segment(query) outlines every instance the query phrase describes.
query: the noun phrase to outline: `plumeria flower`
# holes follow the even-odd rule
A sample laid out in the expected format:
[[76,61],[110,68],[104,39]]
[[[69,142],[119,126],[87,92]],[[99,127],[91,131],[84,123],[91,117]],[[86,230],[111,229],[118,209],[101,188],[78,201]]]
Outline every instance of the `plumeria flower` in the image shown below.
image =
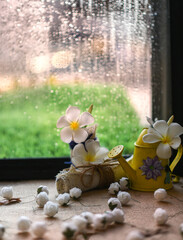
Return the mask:
[[79,108],[74,106],[69,106],[66,111],[66,115],[59,118],[57,122],[57,127],[59,128],[63,128],[61,131],[61,138],[63,142],[69,143],[72,141],[77,142],[75,143],[80,143],[86,140],[88,136],[88,135],[87,131],[83,127],[93,123],[94,121],[94,119],[92,115],[88,112],[83,112],[80,116],[80,110]]
[[168,123],[166,121],[162,120],[157,120],[157,121],[153,123],[152,127],[149,127],[148,132],[147,134],[143,136],[143,141],[146,143],[159,143],[158,147],[157,148],[156,153],[159,158],[166,159],[170,158],[172,153],[171,152],[171,148],[176,149],[180,146],[181,142],[181,138],[179,137],[182,133],[183,135],[183,127],[177,123],[171,123],[169,126]]
[[86,141],[85,146],[85,148],[83,144],[79,144],[75,146],[73,150],[73,155],[72,162],[77,168],[77,166],[95,164],[101,164],[104,162],[104,158],[107,156],[108,150],[107,148],[101,147],[100,146],[99,142],[91,139],[90,139]]

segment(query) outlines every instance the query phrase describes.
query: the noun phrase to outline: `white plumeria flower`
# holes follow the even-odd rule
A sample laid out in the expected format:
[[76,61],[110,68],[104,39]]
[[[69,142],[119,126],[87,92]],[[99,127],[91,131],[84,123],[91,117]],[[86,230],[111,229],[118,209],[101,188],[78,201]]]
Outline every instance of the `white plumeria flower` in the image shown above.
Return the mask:
[[157,148],[156,153],[159,158],[166,159],[170,158],[172,153],[171,152],[171,148],[176,149],[180,146],[181,142],[181,138],[179,137],[182,133],[183,135],[183,127],[177,123],[171,123],[169,126],[168,123],[166,121],[162,120],[157,120],[153,125],[153,127],[150,127],[147,134],[143,136],[143,141],[146,143],[158,143],[159,141],[159,144]]
[[108,150],[108,149],[104,147],[100,147],[100,146],[99,142],[92,139],[90,139],[85,142],[85,148],[83,144],[79,144],[75,146],[73,150],[73,155],[72,162],[77,168],[77,166],[93,164],[101,164],[103,163],[106,156],[107,156]]
[[63,128],[61,131],[61,138],[63,142],[70,143],[72,140],[77,143],[80,143],[86,140],[88,136],[88,134],[84,127],[85,126],[93,123],[94,121],[94,119],[92,115],[88,112],[83,112],[80,116],[80,110],[79,108],[74,106],[69,106],[66,111],[66,115],[59,118],[57,122],[57,127],[59,128]]

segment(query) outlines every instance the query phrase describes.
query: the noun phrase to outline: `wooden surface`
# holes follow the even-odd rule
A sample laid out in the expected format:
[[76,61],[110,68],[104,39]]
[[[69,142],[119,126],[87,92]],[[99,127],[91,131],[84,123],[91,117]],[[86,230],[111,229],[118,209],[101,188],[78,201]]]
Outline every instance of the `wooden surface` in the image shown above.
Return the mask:
[[[44,185],[48,186],[50,192],[49,196],[50,200],[56,202],[55,198],[57,194],[54,181],[52,180],[39,180],[35,181],[15,182],[0,182],[0,189],[4,186],[9,185],[13,186],[14,197],[20,197],[22,201],[20,203],[4,206],[0,206],[0,223],[6,227],[6,232],[3,239],[6,240],[25,240],[36,239],[33,235],[31,231],[29,233],[25,234],[20,233],[17,229],[17,221],[19,217],[23,215],[29,217],[32,222],[45,220],[48,226],[48,231],[43,238],[46,240],[59,240],[63,239],[61,232],[61,223],[68,220],[76,214],[80,214],[84,211],[90,211],[94,213],[102,213],[108,210],[107,202],[111,195],[109,195],[107,189],[90,191],[82,194],[80,201],[71,201],[68,207],[59,207],[59,213],[53,218],[47,218],[44,214],[42,209],[38,207],[35,201],[36,192],[38,185]],[[113,239],[118,240],[124,240],[129,232],[135,229],[142,231],[146,235],[146,239],[150,239],[155,240],[159,239],[164,240],[180,240],[182,239],[179,232],[179,227],[180,223],[183,223],[183,180],[178,184],[174,184],[174,188],[168,191],[168,196],[165,202],[157,202],[154,198],[152,192],[141,192],[128,190],[132,197],[132,199],[128,205],[123,207],[125,214],[125,223],[122,225],[114,225],[104,231],[98,232],[90,236],[89,239],[94,240],[98,240],[102,239],[109,240]],[[164,208],[168,213],[169,217],[166,225],[161,227],[157,226],[153,218],[153,214],[156,208],[159,207]]]

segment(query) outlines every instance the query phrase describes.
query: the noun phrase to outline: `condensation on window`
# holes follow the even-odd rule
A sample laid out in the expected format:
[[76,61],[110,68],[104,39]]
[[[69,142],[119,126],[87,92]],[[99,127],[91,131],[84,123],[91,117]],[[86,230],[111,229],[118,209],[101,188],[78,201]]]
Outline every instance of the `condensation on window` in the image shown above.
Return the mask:
[[60,156],[69,155],[68,145],[60,141],[60,129],[56,128],[57,119],[64,114],[69,105],[77,106],[83,111],[87,110],[90,104],[94,104],[93,115],[98,126],[97,135],[102,146],[110,148],[123,143],[125,153],[133,153],[133,145],[146,121],[146,116],[151,117],[151,73],[152,31],[155,14],[149,0],[12,0],[0,0],[1,13],[0,18],[0,158],[19,157]]

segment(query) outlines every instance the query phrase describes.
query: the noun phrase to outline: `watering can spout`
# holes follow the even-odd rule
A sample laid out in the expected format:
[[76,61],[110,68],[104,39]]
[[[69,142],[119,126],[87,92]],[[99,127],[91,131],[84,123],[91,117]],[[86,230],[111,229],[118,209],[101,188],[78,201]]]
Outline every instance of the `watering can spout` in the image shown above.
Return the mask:
[[126,160],[123,156],[122,158],[122,154],[124,147],[123,145],[120,145],[115,147],[108,153],[108,157],[113,159],[117,159],[119,162],[121,166],[124,170],[126,173],[126,174],[130,180],[135,181],[136,177],[136,172],[130,165]]

